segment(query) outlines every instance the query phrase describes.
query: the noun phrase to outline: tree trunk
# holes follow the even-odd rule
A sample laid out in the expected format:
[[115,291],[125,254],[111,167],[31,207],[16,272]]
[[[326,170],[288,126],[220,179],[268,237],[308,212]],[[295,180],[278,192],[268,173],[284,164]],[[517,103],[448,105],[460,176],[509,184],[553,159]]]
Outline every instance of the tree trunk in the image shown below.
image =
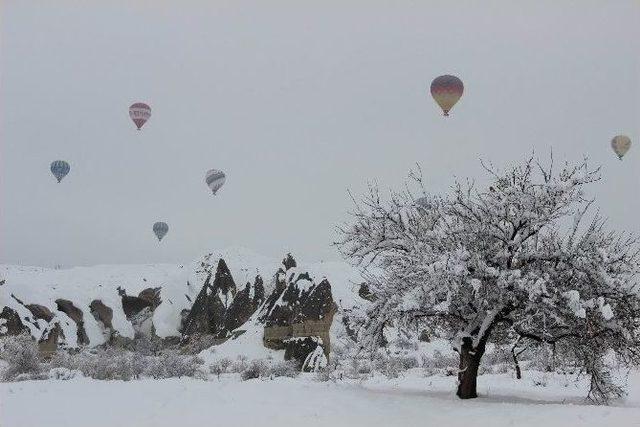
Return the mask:
[[515,367],[516,375],[517,380],[522,378],[521,370],[517,356],[515,352],[513,351],[512,350],[512,355]]
[[521,370],[517,356],[521,353],[516,353],[517,344],[518,343],[514,344],[511,350],[512,356],[514,363],[516,373],[516,377],[517,379],[521,379],[522,377]]
[[459,367],[457,396],[462,399],[477,398],[477,376],[481,358],[485,351],[485,346],[484,341],[474,349],[472,343],[472,339],[468,337],[463,338],[460,350],[460,363]]

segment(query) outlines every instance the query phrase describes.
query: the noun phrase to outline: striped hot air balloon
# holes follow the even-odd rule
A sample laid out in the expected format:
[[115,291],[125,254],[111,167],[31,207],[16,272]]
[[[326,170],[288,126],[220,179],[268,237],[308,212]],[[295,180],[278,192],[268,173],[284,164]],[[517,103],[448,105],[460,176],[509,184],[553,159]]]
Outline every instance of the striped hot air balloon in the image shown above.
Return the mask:
[[443,75],[434,79],[431,85],[430,90],[431,94],[436,102],[443,110],[444,116],[449,116],[449,112],[454,105],[456,104],[463,94],[464,86],[462,82],[458,77],[450,75]]
[[205,178],[205,182],[212,192],[215,195],[219,189],[223,186],[226,180],[226,176],[224,172],[215,169],[211,169],[206,173]]
[[69,173],[70,169],[70,165],[66,161],[62,160],[56,160],[51,163],[50,168],[51,172],[57,180],[59,184],[63,178]]
[[153,231],[156,236],[158,239],[158,241],[161,241],[166,234],[167,234],[169,229],[168,225],[164,222],[155,222],[153,226]]
[[623,156],[627,153],[631,146],[631,141],[629,137],[625,135],[616,135],[611,141],[611,145],[613,150],[616,154],[621,161]]
[[147,104],[143,103],[135,103],[130,106],[129,111],[130,118],[131,118],[137,127],[137,130],[140,130],[143,125],[147,122],[151,115],[151,108]]

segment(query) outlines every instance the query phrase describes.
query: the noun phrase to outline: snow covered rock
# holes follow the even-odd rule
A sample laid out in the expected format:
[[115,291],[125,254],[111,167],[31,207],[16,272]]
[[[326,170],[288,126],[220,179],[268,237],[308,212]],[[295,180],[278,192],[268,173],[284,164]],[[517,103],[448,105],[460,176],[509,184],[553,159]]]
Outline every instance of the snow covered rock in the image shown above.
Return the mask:
[[[267,357],[282,358],[285,348],[282,339],[298,337],[318,337],[323,343],[322,351],[329,353],[330,331],[337,302],[344,308],[357,304],[357,295],[348,284],[362,283],[362,278],[354,268],[343,262],[303,263],[289,255],[281,262],[277,259],[262,256],[242,248],[231,248],[210,253],[188,265],[151,264],[145,265],[102,265],[64,269],[0,265],[0,274],[5,282],[0,291],[0,335],[27,330],[38,343],[44,356],[61,349],[76,349],[83,346],[94,347],[108,345],[144,352],[146,348],[177,348],[184,333],[193,330],[198,335],[184,351],[199,352],[203,350],[215,355],[234,358],[240,355],[254,358]],[[269,327],[265,330],[267,319],[271,325],[281,322],[286,331],[279,339],[279,354],[264,345],[264,336],[274,331]],[[337,285],[333,290],[325,276]]]
[[184,321],[182,332],[183,338],[199,335],[217,335],[224,331],[225,323],[225,317],[227,309],[230,305],[236,293],[236,286],[230,271],[225,261],[221,258],[218,263],[213,283],[211,283],[212,276],[210,272],[206,278],[203,286]]
[[[316,346],[304,345],[300,347],[297,338],[309,338],[323,344],[324,352],[328,355],[330,348],[330,329],[337,306],[333,299],[330,282],[325,278],[317,285],[307,272],[299,273],[296,269],[295,259],[289,254],[282,262],[283,266],[276,274],[276,286],[262,310],[261,320],[265,326],[263,341],[266,347],[274,349],[285,349],[287,359],[287,354],[303,363],[309,352],[314,351]],[[291,345],[295,345],[295,349],[291,349]]]
[[133,296],[127,295],[125,290],[120,288],[118,290],[122,298],[122,307],[127,319],[130,321],[135,333],[134,337],[144,337],[148,339],[152,339],[156,337],[155,327],[153,323],[153,315],[155,310],[162,302],[160,296],[161,286],[154,288],[146,288],[139,292],[138,296]]
[[54,322],[49,324],[42,334],[38,341],[40,353],[44,356],[49,356],[56,352],[58,349],[66,347],[66,342],[64,332],[59,322]]
[[306,372],[315,372],[326,365],[327,359],[321,338],[315,337],[292,337],[284,340],[285,350],[285,360],[291,360],[295,361],[300,369]]
[[113,329],[112,321],[113,317],[113,310],[101,301],[101,300],[97,299],[91,302],[89,306],[90,307],[90,311],[94,318],[106,329]]
[[13,335],[18,335],[24,332],[28,332],[29,328],[23,324],[17,312],[9,307],[5,306],[0,313],[0,336]]
[[37,320],[43,320],[49,323],[53,319],[54,315],[47,307],[37,304],[28,304],[24,306],[32,313],[33,317]]
[[257,275],[252,286],[248,281],[243,290],[237,292],[234,298],[225,314],[225,331],[230,332],[240,327],[249,320],[258,308],[265,300],[265,292],[262,277]]
[[83,312],[73,304],[73,302],[68,300],[62,299],[58,299],[54,302],[56,302],[58,310],[64,313],[76,323],[77,337],[77,342],[84,345],[89,344],[89,339],[87,335],[84,327]]

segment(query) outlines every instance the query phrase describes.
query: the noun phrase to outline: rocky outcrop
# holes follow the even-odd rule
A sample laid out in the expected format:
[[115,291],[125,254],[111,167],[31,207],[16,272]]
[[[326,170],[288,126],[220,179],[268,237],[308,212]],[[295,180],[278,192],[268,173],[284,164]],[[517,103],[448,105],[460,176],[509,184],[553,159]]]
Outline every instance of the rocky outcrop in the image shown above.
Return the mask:
[[285,271],[287,271],[293,268],[297,267],[297,263],[291,253],[288,253],[283,260],[282,263],[284,267]]
[[243,290],[237,292],[233,300],[225,314],[225,330],[230,332],[240,327],[248,321],[265,300],[265,292],[262,278],[259,275],[255,278],[253,286],[248,282]]
[[321,339],[314,336],[308,336],[306,337],[298,337],[288,338],[284,340],[285,350],[284,360],[291,360],[295,361],[299,368],[306,372],[314,372],[326,365],[327,359],[325,352],[325,348]]
[[[287,254],[272,281],[266,285],[260,275],[238,287],[224,259],[215,258],[211,255],[205,258],[196,274],[196,278],[203,285],[196,297],[192,299],[194,288],[187,282],[188,293],[184,295],[187,300],[176,303],[181,315],[181,337],[166,337],[161,339],[156,335],[153,320],[154,311],[162,304],[161,287],[149,287],[135,295],[129,295],[122,286],[117,288],[122,305],[109,306],[104,303],[108,297],[93,300],[88,306],[80,305],[73,299],[57,299],[51,308],[38,304],[26,304],[11,295],[20,306],[12,302],[17,312],[6,306],[0,314],[0,335],[30,331],[39,341],[43,354],[50,354],[58,349],[98,343],[90,343],[85,328],[85,322],[95,320],[105,336],[104,345],[122,347],[137,351],[143,350],[153,354],[160,348],[183,346],[180,351],[195,352],[237,337],[248,330],[255,331],[255,327],[264,326],[263,344],[270,348],[284,350],[286,360],[295,360],[302,369],[312,370],[326,362],[330,348],[330,329],[337,307],[334,302],[330,282],[324,278],[316,282],[310,274],[299,270],[296,261],[291,254]],[[122,312],[131,323],[135,332],[133,339],[121,335],[113,326]],[[185,301],[191,305],[190,309],[182,309]],[[93,318],[83,318],[87,309]],[[165,294],[166,304],[174,304]],[[251,321],[251,328],[244,325]],[[77,327],[74,331],[72,320]],[[92,332],[95,325],[91,323]]]
[[156,338],[155,329],[153,323],[153,313],[162,301],[160,297],[161,287],[156,288],[147,288],[143,290],[136,296],[127,295],[126,291],[121,288],[117,288],[122,300],[122,307],[126,317],[131,322],[136,337]]
[[36,320],[40,320],[41,319],[47,322],[49,322],[53,319],[54,315],[47,307],[37,304],[28,304],[24,306],[31,312],[31,313]]
[[183,312],[183,323],[182,332],[184,341],[194,336],[212,335],[220,339],[224,339],[230,336],[232,332],[246,323],[249,319],[264,302],[265,292],[262,278],[258,275],[252,284],[248,282],[242,290],[237,290],[236,285],[225,261],[220,258],[216,269],[215,276],[209,273],[200,292],[196,298],[192,307],[188,312]]
[[[272,315],[274,308],[287,288],[288,285],[286,269],[280,268],[276,273],[274,277],[274,288],[270,295],[266,299],[264,305],[261,310],[261,316],[259,320],[263,323],[269,322],[269,327],[277,323],[277,316]],[[286,315],[282,315],[282,323],[286,325]]]
[[[266,347],[276,349],[283,349],[295,359],[302,362],[306,356],[305,352],[314,350],[318,345],[322,346],[324,353],[328,356],[330,349],[330,329],[337,306],[332,297],[331,286],[327,279],[323,279],[319,284],[315,283],[307,272],[297,273],[294,260],[289,253],[283,261],[283,267],[277,273],[275,278],[276,286],[273,292],[268,298],[262,311],[261,320],[265,324],[263,342]],[[310,338],[310,340],[297,340],[293,338]],[[291,345],[295,345],[297,349],[290,349]]]
[[139,298],[147,302],[152,311],[156,309],[162,302],[160,295],[161,287],[154,288],[147,288],[143,290],[138,294],[138,298]]
[[46,358],[55,353],[59,348],[64,346],[65,340],[63,329],[58,322],[54,322],[47,327],[38,341],[39,349],[41,356]]
[[18,313],[14,310],[9,307],[5,306],[0,313],[0,336],[14,335],[18,335],[24,332],[29,332],[29,328],[23,324]]
[[86,345],[89,344],[89,339],[87,335],[84,327],[83,314],[82,310],[76,307],[71,301],[63,299],[57,299],[55,302],[59,311],[63,312],[76,323],[77,329],[77,340],[78,344]]
[[210,272],[206,278],[204,284],[185,319],[182,330],[182,334],[185,339],[195,335],[218,334],[224,330],[224,323],[226,311],[236,293],[236,286],[230,271],[224,260],[220,258],[213,281]]
[[315,322],[323,322],[330,316],[329,323],[330,325],[334,314],[338,310],[333,298],[330,284],[325,277],[319,284],[315,285],[305,294],[301,294],[299,303],[293,319],[294,324],[310,321]]
[[113,343],[114,338],[119,334],[114,330],[112,322],[113,320],[113,310],[100,300],[94,300],[89,304],[90,313],[100,326],[105,342],[109,343]]
[[136,296],[127,295],[126,291],[121,288],[117,288],[122,299],[122,304],[123,310],[128,319],[135,316],[146,308],[149,308],[151,312],[160,305],[161,301],[160,295],[161,287],[156,288],[148,288],[143,290]]
[[112,321],[113,319],[113,310],[102,302],[101,300],[93,300],[90,304],[89,308],[91,313],[95,320],[102,324],[105,329],[113,329]]
[[[48,314],[51,314],[51,318],[55,317],[52,312],[45,307],[37,305],[30,304],[26,304],[18,298],[13,294],[11,294],[11,298],[21,306],[26,308],[30,312],[31,316],[25,316],[19,319],[22,324],[27,327],[29,331],[42,330],[43,326],[47,324],[48,320],[43,319],[42,316],[48,316]],[[40,310],[41,307],[44,310]]]

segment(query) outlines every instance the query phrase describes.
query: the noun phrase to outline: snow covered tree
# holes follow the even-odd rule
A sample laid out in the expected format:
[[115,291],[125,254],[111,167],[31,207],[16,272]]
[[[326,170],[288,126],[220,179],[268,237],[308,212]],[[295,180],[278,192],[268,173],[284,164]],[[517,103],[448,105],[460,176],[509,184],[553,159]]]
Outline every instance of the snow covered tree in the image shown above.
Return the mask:
[[384,342],[384,325],[405,326],[426,325],[450,338],[460,358],[457,395],[461,398],[475,398],[478,369],[487,343],[507,344],[506,339],[516,337],[531,344],[558,348],[592,378],[591,399],[604,403],[622,392],[612,384],[610,366],[614,362],[625,367],[640,363],[640,302],[637,279],[640,268],[637,242],[632,235],[607,231],[602,217],[588,214],[593,201],[585,198],[584,187],[600,179],[600,171],[590,169],[586,161],[554,170],[553,157],[547,166],[530,158],[504,172],[483,163],[490,182],[484,189],[469,181],[457,182],[449,196],[426,195],[420,173],[410,173],[410,179],[418,190],[409,185],[401,192],[392,192],[389,200],[383,200],[377,187],[371,185],[369,194],[356,204],[352,221],[339,227],[341,237],[337,244],[343,254],[360,266],[375,297],[356,321],[356,334],[362,345],[374,348]]

